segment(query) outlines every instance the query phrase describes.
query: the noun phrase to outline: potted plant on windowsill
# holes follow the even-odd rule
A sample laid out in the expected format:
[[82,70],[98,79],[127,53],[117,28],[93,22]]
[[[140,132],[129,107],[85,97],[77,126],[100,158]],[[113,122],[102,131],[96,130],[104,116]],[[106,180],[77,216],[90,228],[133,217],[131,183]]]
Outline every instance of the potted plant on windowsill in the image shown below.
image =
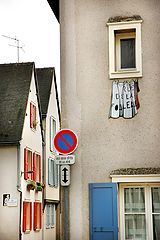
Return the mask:
[[35,181],[34,181],[30,179],[28,179],[27,182],[27,190],[34,190],[36,188],[36,184]]
[[44,183],[37,182],[36,185],[36,191],[42,191],[44,187]]

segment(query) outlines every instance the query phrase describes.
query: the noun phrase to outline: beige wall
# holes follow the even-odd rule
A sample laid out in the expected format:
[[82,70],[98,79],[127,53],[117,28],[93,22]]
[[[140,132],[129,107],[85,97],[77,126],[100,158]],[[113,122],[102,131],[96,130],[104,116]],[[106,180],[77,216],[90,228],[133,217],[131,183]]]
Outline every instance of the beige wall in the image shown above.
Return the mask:
[[[12,147],[14,146],[8,147],[2,147],[1,145],[0,150],[0,164],[1,162],[0,169],[0,223],[1,221],[0,228],[0,239],[10,240],[11,239],[16,240],[18,239],[19,229],[19,217],[20,199],[20,195],[18,191],[17,190],[17,147]],[[10,194],[10,198],[12,199],[16,199],[17,201],[17,206],[13,207],[5,206],[3,206],[3,194]]]
[[[70,128],[77,132],[79,137],[79,146],[76,152],[76,164],[71,167],[70,208],[70,226],[71,240],[89,240],[88,211],[88,183],[93,182],[106,182],[111,181],[109,175],[111,171],[118,168],[135,167],[159,167],[160,163],[160,150],[159,146],[160,138],[160,110],[159,106],[160,70],[159,66],[160,58],[160,28],[159,21],[160,1],[156,0],[145,0],[140,1],[136,0],[121,1],[117,0],[61,0],[61,70],[62,100],[62,128]],[[118,15],[126,16],[139,15],[143,18],[142,29],[142,55],[143,77],[139,80],[140,94],[139,92],[140,108],[137,116],[130,120],[126,120],[122,118],[116,119],[108,119],[111,95],[111,81],[108,76],[108,31],[106,24],[108,19]]]

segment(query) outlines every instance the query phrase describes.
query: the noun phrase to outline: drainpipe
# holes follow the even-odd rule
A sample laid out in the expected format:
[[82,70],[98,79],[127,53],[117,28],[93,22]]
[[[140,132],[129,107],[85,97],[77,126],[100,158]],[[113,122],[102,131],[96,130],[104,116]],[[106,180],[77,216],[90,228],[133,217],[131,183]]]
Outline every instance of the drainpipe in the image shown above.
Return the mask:
[[19,211],[20,211],[19,214],[19,240],[23,239],[22,238],[21,229],[21,220],[22,204],[22,197],[21,182],[21,164],[20,159],[21,161],[20,156],[20,142],[17,146],[17,189],[20,194],[19,203],[20,206]]
[[[42,182],[45,183],[45,143],[46,142],[42,141]],[[43,187],[42,196],[42,207],[43,205],[42,210],[43,208],[42,215],[43,213],[42,222],[43,220],[42,229],[42,240],[44,240],[44,225],[45,227],[44,220],[44,216],[45,206],[44,191],[45,191]]]

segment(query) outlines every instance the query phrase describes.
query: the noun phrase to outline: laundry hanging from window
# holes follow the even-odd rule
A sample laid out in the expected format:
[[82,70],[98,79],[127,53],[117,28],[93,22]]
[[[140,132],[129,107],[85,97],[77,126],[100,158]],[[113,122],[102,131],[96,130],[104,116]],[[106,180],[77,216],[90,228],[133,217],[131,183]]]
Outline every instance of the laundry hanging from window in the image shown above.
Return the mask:
[[133,118],[138,112],[138,110],[140,106],[138,97],[138,93],[140,90],[138,84],[138,80],[130,80],[128,81],[121,82],[117,81],[113,81],[112,84],[112,95],[111,100],[110,117],[113,118],[117,118],[121,117],[126,118]]

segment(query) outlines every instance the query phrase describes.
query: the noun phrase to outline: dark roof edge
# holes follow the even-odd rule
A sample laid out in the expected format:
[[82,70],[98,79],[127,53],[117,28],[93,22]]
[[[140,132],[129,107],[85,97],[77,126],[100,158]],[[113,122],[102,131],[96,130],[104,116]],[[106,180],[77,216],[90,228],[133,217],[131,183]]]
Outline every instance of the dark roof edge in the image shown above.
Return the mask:
[[37,98],[39,110],[40,124],[41,130],[42,142],[44,142],[43,128],[42,119],[42,112],[41,108],[40,97],[38,83],[36,72],[35,63],[34,66],[34,75],[36,87]]
[[54,81],[56,94],[56,98],[58,111],[59,120],[60,126],[61,128],[61,115],[60,106],[58,92],[57,84],[55,70],[54,68]]
[[20,140],[16,140],[18,141],[6,142],[0,142],[0,146],[14,145],[15,146],[20,145]]
[[59,22],[60,21],[59,16],[59,11],[60,13],[59,8],[59,0],[53,0],[55,1],[51,0],[47,0],[54,14],[58,21]]

